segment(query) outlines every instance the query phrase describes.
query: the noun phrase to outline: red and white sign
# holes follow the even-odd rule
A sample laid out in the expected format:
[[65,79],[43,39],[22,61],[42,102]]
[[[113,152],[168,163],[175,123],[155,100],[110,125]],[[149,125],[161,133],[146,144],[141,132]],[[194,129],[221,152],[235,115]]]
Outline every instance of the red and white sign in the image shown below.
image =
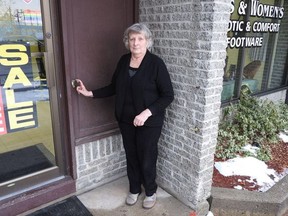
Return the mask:
[[3,103],[2,99],[1,86],[0,89],[0,135],[6,134],[7,132],[6,125],[5,116]]
[[23,0],[24,2],[28,4],[32,2],[32,0]]

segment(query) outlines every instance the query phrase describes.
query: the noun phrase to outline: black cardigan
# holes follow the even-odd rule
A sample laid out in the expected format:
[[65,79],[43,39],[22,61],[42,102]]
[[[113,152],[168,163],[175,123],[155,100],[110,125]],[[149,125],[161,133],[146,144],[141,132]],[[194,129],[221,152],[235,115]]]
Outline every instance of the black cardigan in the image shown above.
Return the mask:
[[[163,124],[165,108],[174,100],[174,94],[172,84],[166,66],[161,58],[147,51],[138,70],[134,78],[132,88],[133,90],[132,95],[137,115],[139,114],[147,108],[151,111],[152,114],[145,123],[146,126],[160,126]],[[122,56],[119,61],[111,81],[110,85],[92,91],[94,98],[101,98],[116,95],[115,104],[115,114],[117,121],[120,121],[127,88],[129,79],[129,73],[128,73],[131,55],[131,53]]]

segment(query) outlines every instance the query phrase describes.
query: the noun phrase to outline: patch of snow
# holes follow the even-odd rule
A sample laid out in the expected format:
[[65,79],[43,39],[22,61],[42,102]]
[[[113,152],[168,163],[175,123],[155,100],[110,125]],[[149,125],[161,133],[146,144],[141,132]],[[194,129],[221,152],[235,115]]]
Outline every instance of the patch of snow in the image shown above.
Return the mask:
[[242,186],[238,185],[233,187],[235,188],[234,189],[242,190],[243,189]]
[[[250,181],[251,181],[255,180],[259,186],[259,191],[263,191],[262,192],[266,191],[270,188],[277,182],[280,180],[280,179],[276,171],[272,169],[269,169],[267,165],[264,162],[257,159],[253,157],[238,157],[222,162],[215,162],[215,168],[224,176],[234,176],[232,175],[246,176],[250,177]],[[239,188],[238,186],[237,189]]]
[[212,212],[210,210],[206,216],[214,216]]
[[252,153],[254,156],[257,156],[257,151],[258,153],[259,148],[255,146],[250,145],[252,144],[247,144],[246,146],[242,147],[242,150]]
[[284,132],[280,132],[279,136],[281,140],[282,138],[283,142],[288,143],[288,136],[286,130],[284,134]]
[[[235,175],[244,176],[250,177],[250,179],[245,180],[250,183],[256,183],[259,187],[259,191],[264,192],[270,189],[275,183],[279,181],[288,174],[288,168],[283,171],[280,175],[274,169],[268,169],[268,166],[264,162],[257,159],[253,157],[238,157],[222,162],[215,162],[215,168],[224,176],[231,176]],[[257,156],[257,152],[260,148],[248,144],[242,148],[245,151],[250,151],[253,155]],[[283,132],[279,132],[279,137],[286,143],[288,143],[288,129]],[[237,189],[242,190],[242,186],[238,185],[233,188]],[[241,181],[239,178],[238,182],[240,183]]]

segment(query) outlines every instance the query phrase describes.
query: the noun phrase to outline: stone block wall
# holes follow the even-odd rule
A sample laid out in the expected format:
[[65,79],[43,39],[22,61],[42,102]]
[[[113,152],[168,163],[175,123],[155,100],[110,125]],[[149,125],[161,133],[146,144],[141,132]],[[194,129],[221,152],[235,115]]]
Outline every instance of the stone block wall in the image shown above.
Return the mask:
[[287,90],[281,90],[283,91],[279,91],[269,94],[270,95],[266,95],[259,97],[259,98],[263,100],[269,100],[275,103],[282,102],[284,103],[286,98]]
[[124,149],[122,143],[122,139],[120,135],[117,135],[109,137],[103,139],[81,145],[76,146],[75,152],[76,156],[77,172],[77,176],[76,187],[77,193],[79,193],[90,190],[104,184],[112,181],[126,175],[126,159]]
[[172,105],[167,110],[167,116],[159,146],[158,175],[158,184],[196,211],[198,215],[206,215],[208,209],[206,200],[210,195],[212,180],[214,157],[220,112],[223,70],[226,56],[226,41],[227,29],[230,16],[229,10],[230,6],[230,0],[215,1],[185,0],[140,0],[139,21],[147,24],[154,36],[154,48],[153,52],[163,58],[169,70],[175,91],[175,99]]

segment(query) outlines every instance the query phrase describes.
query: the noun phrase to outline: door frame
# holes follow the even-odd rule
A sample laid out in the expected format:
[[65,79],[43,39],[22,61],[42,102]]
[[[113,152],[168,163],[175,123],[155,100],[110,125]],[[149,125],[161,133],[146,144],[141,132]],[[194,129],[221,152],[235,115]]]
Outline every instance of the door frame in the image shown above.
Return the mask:
[[[56,0],[40,0],[43,17],[45,44],[47,49],[45,55],[45,63],[49,70],[50,71],[54,71],[50,74],[47,73],[47,83],[50,93],[50,97],[53,132],[54,143],[56,143],[55,148],[55,158],[59,168],[52,167],[51,169],[38,172],[24,178],[20,178],[4,183],[8,187],[12,186],[16,183],[20,185],[4,196],[0,196],[0,212],[4,215],[16,215],[34,208],[54,200],[59,199],[68,195],[75,193],[76,189],[75,184],[75,174],[71,168],[72,160],[74,153],[70,145],[69,130],[69,119],[66,114],[68,109],[67,107],[66,92],[65,78],[63,62],[63,56],[60,19],[60,3]],[[30,183],[34,181],[32,186]]]

